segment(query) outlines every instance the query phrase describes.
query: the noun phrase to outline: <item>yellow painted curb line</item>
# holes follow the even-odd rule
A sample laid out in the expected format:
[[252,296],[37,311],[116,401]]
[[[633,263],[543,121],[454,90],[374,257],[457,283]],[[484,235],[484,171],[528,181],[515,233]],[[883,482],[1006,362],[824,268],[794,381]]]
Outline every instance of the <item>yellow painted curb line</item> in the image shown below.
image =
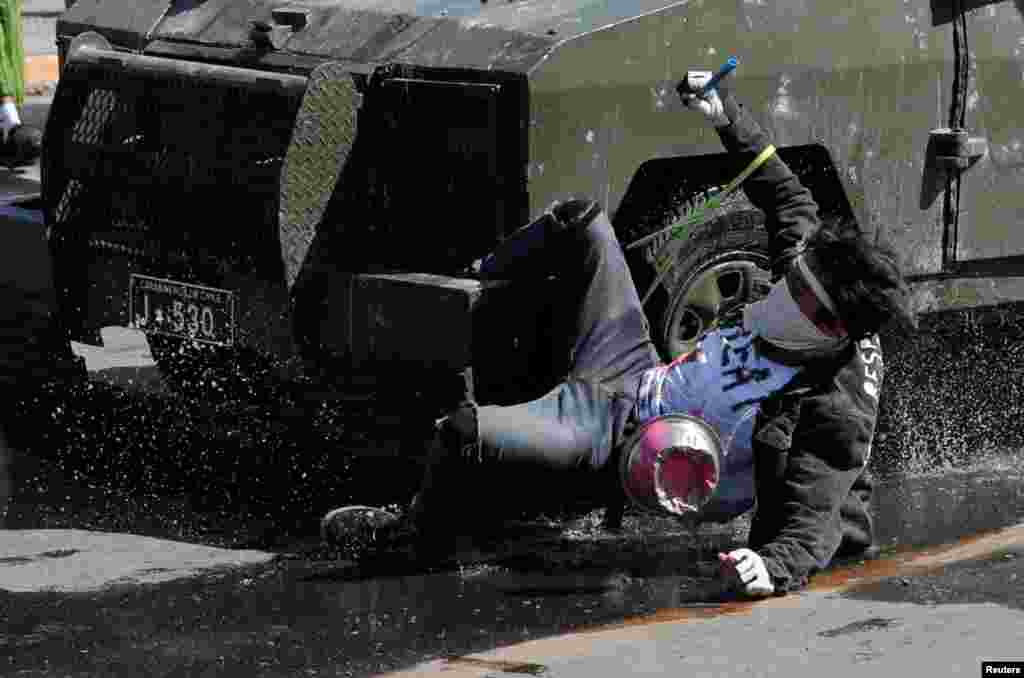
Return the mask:
[[[589,655],[610,641],[641,641],[649,637],[650,626],[677,623],[692,623],[731,615],[751,613],[754,609],[793,608],[806,601],[806,594],[796,594],[757,601],[743,601],[707,608],[664,609],[652,614],[559,636],[538,639],[475,654],[432,661],[409,669],[388,674],[391,678],[438,675],[448,678],[474,677],[506,673],[540,674],[544,668],[541,662]],[[808,593],[823,594],[846,591],[892,577],[925,574],[957,562],[979,558],[1008,547],[1024,545],[1024,523],[1015,526],[966,538],[952,544],[918,550],[906,550],[887,557],[834,569],[819,574],[813,579]]]

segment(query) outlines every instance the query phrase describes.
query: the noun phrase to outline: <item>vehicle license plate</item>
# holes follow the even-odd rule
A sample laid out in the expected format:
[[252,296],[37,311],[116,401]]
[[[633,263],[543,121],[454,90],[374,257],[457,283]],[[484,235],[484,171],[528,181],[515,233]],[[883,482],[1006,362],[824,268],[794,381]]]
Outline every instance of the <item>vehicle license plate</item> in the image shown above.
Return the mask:
[[130,327],[146,332],[181,338],[214,345],[229,346],[234,344],[236,325],[236,301],[234,292],[227,290],[131,273],[129,285],[129,305]]

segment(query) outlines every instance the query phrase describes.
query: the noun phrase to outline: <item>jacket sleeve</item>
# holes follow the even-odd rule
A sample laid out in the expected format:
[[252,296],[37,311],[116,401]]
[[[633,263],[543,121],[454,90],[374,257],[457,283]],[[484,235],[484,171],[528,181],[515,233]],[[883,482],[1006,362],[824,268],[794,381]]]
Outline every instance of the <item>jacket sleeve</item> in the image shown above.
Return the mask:
[[781,426],[787,435],[771,437],[763,434],[781,427],[766,425],[755,440],[755,471],[757,479],[758,508],[750,532],[750,547],[762,556],[776,588],[779,593],[802,588],[813,573],[826,567],[834,556],[847,531],[865,546],[871,542],[870,523],[865,536],[856,532],[862,521],[870,521],[863,499],[854,491],[868,464],[877,417],[877,402],[882,376],[881,350],[875,337],[853,346],[852,355],[826,384],[798,400],[798,406],[787,413],[790,422]]
[[[766,213],[766,228],[770,237],[770,253],[774,273],[781,274],[787,266],[789,261],[801,251],[805,240],[817,230],[819,223],[817,206],[809,190],[801,184],[796,176],[776,153],[764,163],[759,170],[746,179],[743,188],[751,202]],[[746,113],[731,94],[726,94],[723,103],[731,125],[716,128],[723,143],[729,152],[755,155],[768,146],[768,137],[753,118]]]

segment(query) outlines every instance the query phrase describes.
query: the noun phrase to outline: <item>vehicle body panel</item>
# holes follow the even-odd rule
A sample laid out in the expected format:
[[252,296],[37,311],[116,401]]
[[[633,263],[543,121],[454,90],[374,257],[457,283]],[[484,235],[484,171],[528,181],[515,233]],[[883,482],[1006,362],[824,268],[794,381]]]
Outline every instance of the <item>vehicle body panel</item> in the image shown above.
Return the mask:
[[[80,0],[57,25],[62,44],[87,31],[100,32],[114,50],[141,53],[167,61],[200,62],[307,77],[325,61],[351,73],[364,93],[357,134],[322,223],[309,242],[307,268],[316,272],[316,286],[299,274],[298,288],[317,291],[310,307],[330,306],[332,290],[348,288],[351,274],[408,271],[451,275],[555,200],[577,195],[595,196],[614,215],[637,169],[651,159],[719,153],[718,137],[695,115],[682,111],[673,88],[690,68],[714,69],[731,55],[741,63],[730,85],[780,147],[823,143],[835,163],[862,231],[893,243],[904,256],[908,275],[939,278],[951,273],[956,260],[1024,255],[1024,126],[1018,116],[1024,105],[1024,20],[1017,5],[1007,2],[979,5],[967,18],[970,40],[966,122],[971,134],[986,138],[989,150],[963,177],[956,230],[943,196],[922,206],[922,180],[930,131],[948,125],[954,60],[951,23],[943,23],[927,0],[874,0],[857,4],[772,0],[524,0],[520,2],[205,0],[144,1]],[[239,307],[256,309],[245,325],[251,333],[279,334],[293,319],[296,290],[272,265],[259,272],[221,271],[195,283],[246,289]],[[87,311],[95,325],[121,316],[118,286],[103,290],[97,282]],[[115,270],[170,277],[170,272],[106,259],[90,262],[89,280],[98,281]],[[333,322],[317,310],[309,332],[336,346],[346,342],[329,336]],[[252,23],[265,23],[274,47],[257,44]],[[287,28],[279,18],[288,11],[301,13],[304,26]],[[1024,275],[1013,261],[999,275]],[[939,307],[950,295],[940,290],[930,298]],[[951,233],[957,247],[942,251]]]

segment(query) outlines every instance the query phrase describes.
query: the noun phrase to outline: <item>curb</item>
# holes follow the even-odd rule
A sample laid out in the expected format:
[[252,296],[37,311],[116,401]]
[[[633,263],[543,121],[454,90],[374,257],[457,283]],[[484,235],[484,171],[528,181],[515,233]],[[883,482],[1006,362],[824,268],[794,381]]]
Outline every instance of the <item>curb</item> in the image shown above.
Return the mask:
[[277,558],[276,554],[250,549],[228,549],[124,533],[71,529],[16,530],[0,530],[0,551],[5,554],[4,575],[0,583],[0,591],[11,593],[88,593],[132,586],[146,586],[198,576],[215,570],[232,569],[265,564]]
[[26,57],[24,67],[26,96],[45,96],[53,93],[59,76],[58,55],[35,55]]
[[[844,566],[817,574],[808,589],[794,594],[757,600],[729,602],[707,607],[702,606],[668,609],[614,623],[579,629],[569,633],[532,639],[465,655],[451,655],[384,674],[389,678],[416,678],[434,676],[450,678],[480,678],[501,673],[547,674],[551,664],[557,663],[562,670],[589,657],[601,657],[606,648],[658,642],[652,631],[657,627],[680,630],[682,625],[708,623],[728,617],[752,615],[763,610],[811,610],[823,610],[830,606],[819,604],[830,594],[851,592],[887,579],[904,578],[936,572],[955,563],[984,558],[1013,547],[1024,547],[1024,523],[962,539],[958,542],[916,550],[911,547],[895,555]],[[610,670],[599,675],[617,675],[623,671]]]

